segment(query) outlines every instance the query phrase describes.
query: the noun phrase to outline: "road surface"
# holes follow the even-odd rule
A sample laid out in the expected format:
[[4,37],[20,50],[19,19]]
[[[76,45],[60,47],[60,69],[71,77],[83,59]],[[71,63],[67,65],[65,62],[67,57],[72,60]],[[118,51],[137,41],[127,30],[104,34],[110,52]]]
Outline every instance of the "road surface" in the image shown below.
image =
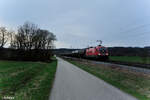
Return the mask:
[[73,65],[65,61],[60,58],[56,58],[58,59],[58,65],[55,79],[54,83],[50,96],[49,100],[137,100],[137,99],[127,94],[112,86],[108,84],[102,80],[88,73]]

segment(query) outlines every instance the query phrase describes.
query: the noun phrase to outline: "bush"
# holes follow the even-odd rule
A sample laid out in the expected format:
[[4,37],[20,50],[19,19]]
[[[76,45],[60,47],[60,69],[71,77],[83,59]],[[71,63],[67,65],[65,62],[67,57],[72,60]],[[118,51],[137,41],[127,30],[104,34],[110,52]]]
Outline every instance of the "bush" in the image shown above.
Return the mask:
[[50,57],[52,56],[52,51],[50,50],[45,50],[39,49],[29,50],[15,49],[10,49],[2,48],[4,49],[0,49],[0,59],[3,60],[11,60],[26,61],[50,61]]

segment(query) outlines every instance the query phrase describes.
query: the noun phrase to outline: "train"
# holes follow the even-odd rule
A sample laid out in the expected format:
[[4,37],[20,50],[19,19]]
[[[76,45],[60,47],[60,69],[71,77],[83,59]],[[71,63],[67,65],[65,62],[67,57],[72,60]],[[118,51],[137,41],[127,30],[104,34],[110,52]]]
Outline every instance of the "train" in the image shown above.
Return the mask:
[[109,53],[107,47],[100,45],[99,45],[95,47],[91,47],[83,49],[73,51],[69,53],[63,54],[63,56],[73,57],[82,58],[92,59],[101,60],[108,60],[109,58]]

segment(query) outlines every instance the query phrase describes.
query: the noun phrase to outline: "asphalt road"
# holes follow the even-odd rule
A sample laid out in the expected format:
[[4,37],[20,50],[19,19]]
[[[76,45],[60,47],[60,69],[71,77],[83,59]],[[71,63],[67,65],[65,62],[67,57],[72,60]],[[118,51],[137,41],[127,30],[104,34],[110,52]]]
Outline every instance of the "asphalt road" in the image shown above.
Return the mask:
[[101,80],[98,78],[88,73],[73,65],[65,61],[60,58],[56,58],[58,59],[58,65],[55,79],[54,83],[50,96],[49,100],[137,100],[137,99],[125,93]]

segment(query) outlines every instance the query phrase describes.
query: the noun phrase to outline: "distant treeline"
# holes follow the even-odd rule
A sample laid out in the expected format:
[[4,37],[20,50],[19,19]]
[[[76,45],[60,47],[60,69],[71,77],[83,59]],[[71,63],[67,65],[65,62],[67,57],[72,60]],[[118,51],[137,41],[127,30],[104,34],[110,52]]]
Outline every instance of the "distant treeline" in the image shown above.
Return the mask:
[[112,56],[142,56],[142,57],[146,56],[150,56],[150,47],[138,48],[140,47],[109,47],[108,50],[109,50],[109,54]]
[[[9,60],[20,60],[37,61],[45,61],[50,60],[50,56],[52,55],[51,49],[54,48],[54,44],[52,43],[56,40],[56,36],[53,33],[48,31],[49,30],[42,29],[38,27],[34,24],[29,22],[25,22],[24,24],[19,26],[17,30],[17,32],[8,30],[4,27],[0,27],[0,59]],[[6,48],[3,48],[7,46],[7,50]]]

